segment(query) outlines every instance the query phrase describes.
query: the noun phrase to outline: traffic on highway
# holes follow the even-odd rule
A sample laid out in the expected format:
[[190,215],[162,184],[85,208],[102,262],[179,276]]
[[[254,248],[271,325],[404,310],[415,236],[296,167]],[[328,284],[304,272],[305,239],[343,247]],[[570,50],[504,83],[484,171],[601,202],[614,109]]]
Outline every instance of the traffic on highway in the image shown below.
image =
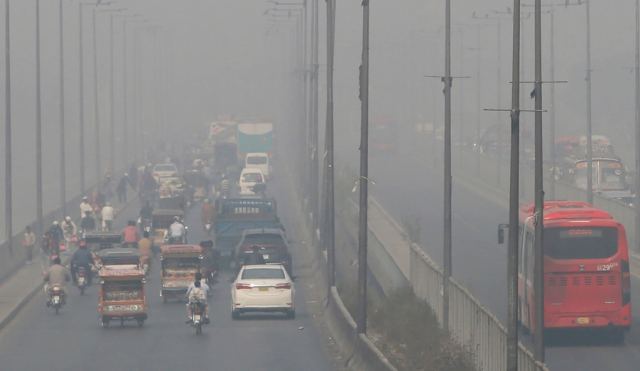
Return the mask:
[[640,94],[640,0],[605,2],[586,0],[381,1],[291,0],[0,0],[1,29],[0,164],[0,370],[252,370],[563,371],[637,370],[640,363]]

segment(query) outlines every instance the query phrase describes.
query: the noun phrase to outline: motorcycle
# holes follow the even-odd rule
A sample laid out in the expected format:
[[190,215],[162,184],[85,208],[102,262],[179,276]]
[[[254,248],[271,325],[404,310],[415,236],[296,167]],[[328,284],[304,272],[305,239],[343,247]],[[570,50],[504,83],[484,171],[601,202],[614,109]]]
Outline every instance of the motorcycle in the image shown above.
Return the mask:
[[151,219],[147,218],[143,218],[139,217],[137,222],[142,232],[146,232],[151,233]]
[[212,223],[208,222],[206,224],[205,222],[204,229],[208,236],[212,235],[211,234]]
[[58,314],[60,309],[65,303],[65,296],[61,286],[57,285],[53,285],[49,290],[49,299],[46,303],[47,307],[51,307],[54,308],[56,314]]
[[190,302],[190,311],[191,315],[190,320],[190,325],[195,328],[196,334],[202,334],[202,326],[207,323],[207,321],[204,315],[204,311],[205,307],[204,303],[198,302]]
[[77,266],[76,279],[76,284],[79,290],[81,295],[84,295],[85,290],[88,285],[87,274],[86,270],[84,266],[79,266],[78,268]]

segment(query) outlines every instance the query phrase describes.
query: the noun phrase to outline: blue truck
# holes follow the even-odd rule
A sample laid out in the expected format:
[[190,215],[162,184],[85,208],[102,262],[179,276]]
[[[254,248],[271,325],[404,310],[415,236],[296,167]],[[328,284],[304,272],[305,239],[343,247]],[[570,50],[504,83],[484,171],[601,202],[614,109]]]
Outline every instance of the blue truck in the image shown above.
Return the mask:
[[244,229],[269,228],[285,229],[277,215],[277,205],[275,199],[263,198],[230,198],[216,200],[216,217],[214,222],[215,240],[215,249],[219,251],[221,257],[223,262],[227,263],[231,260],[236,246],[240,241]]

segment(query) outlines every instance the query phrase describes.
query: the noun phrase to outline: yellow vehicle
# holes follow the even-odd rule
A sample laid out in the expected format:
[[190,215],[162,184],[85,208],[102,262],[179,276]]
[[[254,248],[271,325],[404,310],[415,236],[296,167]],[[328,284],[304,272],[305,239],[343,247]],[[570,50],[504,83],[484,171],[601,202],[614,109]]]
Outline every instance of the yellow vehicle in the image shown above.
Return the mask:
[[100,316],[100,323],[102,327],[108,327],[111,321],[116,320],[120,321],[122,327],[124,324],[125,320],[135,320],[139,326],[143,326],[144,322],[147,318],[147,312],[148,308],[146,300],[145,287],[145,279],[144,272],[135,265],[108,265],[101,268],[99,274],[101,286],[99,292],[98,312]]
[[198,245],[164,245],[161,250],[161,280],[162,284],[161,295],[164,303],[170,298],[174,298],[183,299],[190,284],[194,282],[196,273],[201,272],[204,258],[203,248]]

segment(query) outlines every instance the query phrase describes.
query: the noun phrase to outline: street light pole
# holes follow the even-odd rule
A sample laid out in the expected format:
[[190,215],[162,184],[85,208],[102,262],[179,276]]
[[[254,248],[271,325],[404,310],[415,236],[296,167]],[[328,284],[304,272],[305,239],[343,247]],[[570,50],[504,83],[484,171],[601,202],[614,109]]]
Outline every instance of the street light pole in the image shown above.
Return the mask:
[[13,256],[13,250],[12,199],[12,143],[11,103],[11,80],[10,23],[10,0],[5,0],[5,133],[4,131],[5,139],[5,230],[7,245],[11,256]]
[[128,81],[127,64],[127,45],[128,47],[127,38],[127,30],[126,19],[122,19],[122,24],[123,41],[122,49],[122,80],[123,88],[122,92],[123,128],[122,134],[123,138],[123,148],[122,152],[123,160],[123,165],[126,169],[126,164],[128,157],[128,146],[129,146],[127,133],[128,131],[128,100],[127,91],[128,93],[127,85]]
[[451,0],[446,0],[445,7],[445,74],[443,78],[444,86],[445,103],[444,122],[444,220],[443,271],[443,305],[442,310],[443,326],[446,331],[449,331],[449,290],[450,278],[452,274],[452,212],[451,208],[452,202],[451,146],[451,89],[452,85],[451,66]]
[[59,0],[59,65],[59,99],[60,139],[60,167],[59,171],[60,189],[60,198],[61,208],[63,216],[67,216],[66,209],[66,169],[65,146],[65,85],[64,81],[65,77],[64,72],[64,19],[63,0]]
[[534,91],[535,95],[535,157],[534,182],[535,216],[535,222],[534,255],[535,317],[536,331],[534,335],[535,355],[538,361],[544,363],[545,356],[544,329],[544,249],[543,236],[544,218],[543,214],[544,210],[543,153],[542,103],[542,21],[541,0],[535,0],[534,5],[535,21],[534,19],[535,77]]
[[78,56],[79,56],[78,63],[79,63],[78,67],[79,77],[78,81],[79,101],[79,144],[80,178],[80,191],[84,194],[86,187],[85,156],[84,135],[85,137],[84,128],[85,130],[84,115],[85,98],[84,95],[84,56],[83,33],[83,9],[85,4],[78,2],[78,45],[79,49]]
[[110,16],[109,30],[110,40],[110,70],[109,87],[110,97],[109,101],[110,107],[110,125],[109,148],[109,169],[112,175],[115,171],[115,92],[114,85],[115,53],[114,46],[115,42],[114,27],[114,15],[113,12]]
[[326,237],[325,236],[328,261],[328,288],[335,287],[335,229],[334,168],[334,103],[333,99],[334,67],[335,34],[335,0],[326,0],[327,10],[327,72],[326,77],[327,81],[326,124],[326,132],[325,136],[326,152],[326,166],[325,170],[326,184],[326,205],[325,209]]
[[38,236],[44,235],[43,196],[43,189],[42,164],[43,160],[42,153],[42,102],[41,79],[41,46],[40,23],[40,6],[41,0],[36,0],[35,16],[36,49],[35,51],[36,61],[36,134],[35,142],[36,152],[36,208],[37,230]]
[[635,220],[634,227],[636,246],[633,248],[637,248],[638,241],[640,241],[640,158],[640,0],[635,0],[635,38],[634,42],[635,56],[635,183],[636,187],[635,192],[634,208],[635,212]]
[[518,365],[518,264],[519,258],[518,254],[519,200],[519,144],[520,86],[520,0],[514,0],[513,13],[513,37],[512,94],[511,123],[510,188],[509,211],[509,236],[507,277],[508,287],[508,309],[507,332],[507,371],[517,371]]
[[585,0],[586,18],[586,65],[587,63],[586,80],[587,116],[587,136],[586,141],[587,149],[586,147],[587,163],[587,202],[593,203],[593,169],[592,124],[592,99],[591,88],[592,84],[591,77],[591,38],[590,15],[590,0]]
[[359,201],[359,234],[358,257],[358,293],[357,332],[361,334],[366,334],[367,318],[367,251],[368,223],[367,219],[368,211],[368,132],[369,119],[368,115],[369,97],[369,0],[362,0],[363,14],[363,26],[362,59],[359,78],[360,82],[361,116],[360,173],[359,184],[360,188]]
[[95,151],[96,155],[95,159],[96,175],[96,180],[98,184],[100,183],[102,174],[101,165],[102,162],[101,158],[100,135],[100,126],[99,103],[99,91],[98,68],[98,61],[97,50],[98,46],[97,39],[97,4],[92,13],[92,24],[93,32],[92,30],[93,44],[93,63],[94,85],[94,109],[95,133]]

